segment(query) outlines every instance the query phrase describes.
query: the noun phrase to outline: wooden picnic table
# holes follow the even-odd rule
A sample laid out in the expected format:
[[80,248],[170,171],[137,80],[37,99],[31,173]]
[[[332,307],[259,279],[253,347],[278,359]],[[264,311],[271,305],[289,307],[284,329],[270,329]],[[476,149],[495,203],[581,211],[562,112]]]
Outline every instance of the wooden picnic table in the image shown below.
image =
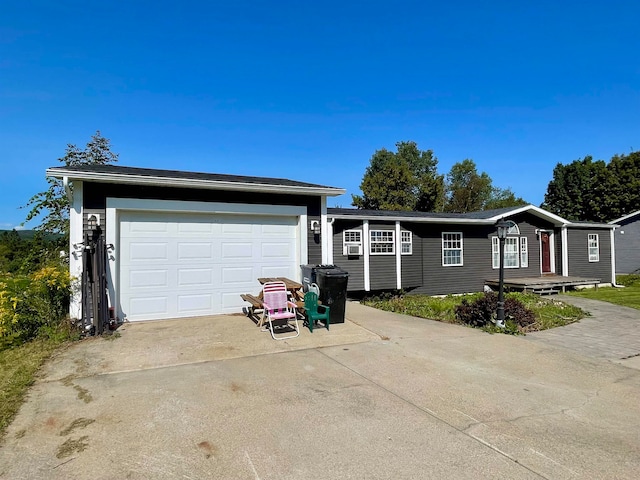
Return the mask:
[[[304,305],[304,296],[302,291],[303,285],[295,281],[285,277],[262,277],[257,279],[261,285],[270,282],[283,282],[291,295],[292,301],[294,301],[299,309],[303,309]],[[263,318],[258,319],[256,315],[260,313],[264,313],[263,308],[263,291],[261,290],[257,295],[249,294],[242,294],[241,298],[250,304],[251,306],[243,310],[249,317],[257,321],[256,323],[260,326],[262,325]]]

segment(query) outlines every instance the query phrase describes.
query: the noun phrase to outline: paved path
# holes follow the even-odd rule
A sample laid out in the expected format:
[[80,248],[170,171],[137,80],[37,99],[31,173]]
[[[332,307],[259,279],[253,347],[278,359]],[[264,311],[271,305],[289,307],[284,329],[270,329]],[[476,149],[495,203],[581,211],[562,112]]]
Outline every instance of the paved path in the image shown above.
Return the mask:
[[640,371],[517,336],[490,335],[476,329],[389,313],[352,303],[347,306],[347,322],[278,342],[243,317],[215,317],[126,325],[117,339],[96,338],[77,343],[51,360],[9,429],[0,450],[0,480],[48,480],[299,479],[436,480],[443,479],[566,480],[611,478],[637,480],[640,466]]
[[525,338],[529,340],[568,349],[590,357],[607,359],[634,368],[640,368],[640,311],[635,309],[616,305],[610,303],[566,295],[558,295],[556,298],[564,302],[577,306],[590,313],[590,316],[583,319],[578,322],[563,327],[527,334]]

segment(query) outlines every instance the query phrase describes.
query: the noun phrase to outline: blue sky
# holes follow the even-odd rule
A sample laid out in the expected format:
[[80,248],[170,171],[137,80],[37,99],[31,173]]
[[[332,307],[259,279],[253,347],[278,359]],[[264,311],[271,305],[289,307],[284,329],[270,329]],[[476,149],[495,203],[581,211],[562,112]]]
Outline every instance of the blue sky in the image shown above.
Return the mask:
[[454,163],[470,158],[502,188],[511,187],[516,194],[537,205],[541,203],[554,166],[588,155],[607,160],[614,154],[640,150],[640,42],[637,32],[640,4],[634,1],[501,1],[482,2],[378,1],[305,2],[273,1],[52,1],[4,0],[0,5],[0,164],[4,172],[0,181],[0,229],[20,225],[27,211],[18,209],[35,193],[46,188],[45,168],[58,165],[68,142],[83,147],[97,129],[110,139],[122,165],[289,178],[345,188],[349,193],[331,201],[331,205],[349,206],[374,151],[381,148],[394,149],[396,141],[412,140],[437,154],[440,173],[447,173]]

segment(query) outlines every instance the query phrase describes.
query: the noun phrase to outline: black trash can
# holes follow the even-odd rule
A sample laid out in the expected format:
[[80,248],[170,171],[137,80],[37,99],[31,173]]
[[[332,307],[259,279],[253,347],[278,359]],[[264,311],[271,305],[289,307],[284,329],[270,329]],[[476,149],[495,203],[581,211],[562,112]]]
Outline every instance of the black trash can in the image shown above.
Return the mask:
[[333,265],[320,265],[315,267],[315,274],[316,282],[320,290],[320,300],[322,304],[330,307],[330,324],[340,323],[344,323],[345,319],[345,314],[347,290],[348,279],[349,273]]

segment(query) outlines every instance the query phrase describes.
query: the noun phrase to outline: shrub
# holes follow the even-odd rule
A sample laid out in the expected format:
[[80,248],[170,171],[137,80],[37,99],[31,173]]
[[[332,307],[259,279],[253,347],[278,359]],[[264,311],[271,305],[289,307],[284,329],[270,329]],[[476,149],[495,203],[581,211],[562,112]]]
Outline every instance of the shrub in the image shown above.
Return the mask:
[[[475,327],[491,327],[495,322],[498,299],[497,295],[493,292],[489,292],[471,302],[465,299],[461,304],[456,307],[455,314],[458,321],[465,324]],[[505,318],[508,325],[511,321],[519,332],[526,331],[529,327],[535,323],[536,319],[534,312],[527,308],[518,298],[507,297],[504,304]]]
[[455,309],[456,319],[460,322],[475,327],[483,327],[492,322],[496,311],[497,303],[497,297],[494,292],[489,292],[484,295],[471,302],[465,299]]
[[71,278],[67,270],[61,266],[44,267],[27,277],[20,278],[8,277],[0,283],[0,348],[23,343],[41,334],[48,336],[57,335],[59,328],[65,319],[68,310],[71,291]]

